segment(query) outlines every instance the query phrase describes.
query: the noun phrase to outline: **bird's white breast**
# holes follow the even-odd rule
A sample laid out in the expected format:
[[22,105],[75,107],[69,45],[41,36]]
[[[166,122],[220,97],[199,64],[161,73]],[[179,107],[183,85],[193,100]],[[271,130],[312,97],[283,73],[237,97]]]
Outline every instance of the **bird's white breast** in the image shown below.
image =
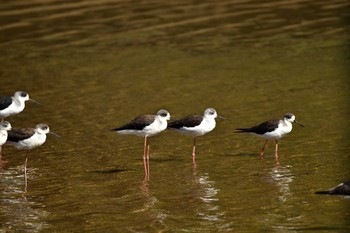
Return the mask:
[[6,130],[0,130],[0,146],[4,144],[7,140],[8,134]]
[[163,131],[167,128],[167,122],[166,120],[161,118],[157,116],[155,119],[155,121],[151,124],[145,127],[143,130],[145,134],[145,136],[152,136],[157,134]]

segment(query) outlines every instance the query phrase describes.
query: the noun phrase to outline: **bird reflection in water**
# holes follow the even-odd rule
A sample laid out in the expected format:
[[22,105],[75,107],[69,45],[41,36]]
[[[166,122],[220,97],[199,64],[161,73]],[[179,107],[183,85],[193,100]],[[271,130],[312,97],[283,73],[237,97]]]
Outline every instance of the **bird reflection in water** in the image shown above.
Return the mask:
[[291,182],[293,181],[294,177],[289,168],[292,166],[287,165],[285,166],[277,166],[272,169],[269,173],[274,184],[277,186],[280,193],[278,197],[281,202],[285,202],[289,199],[291,198],[290,187],[289,187]]
[[[143,212],[147,213],[148,222],[150,226],[158,231],[161,231],[161,229],[165,229],[166,227],[165,221],[168,216],[168,215],[165,210],[159,207],[159,201],[155,195],[153,195],[149,188],[149,184],[150,182],[146,177],[142,182],[140,187],[141,193],[143,197],[143,203],[142,208],[134,212]],[[134,229],[135,231],[139,231],[138,229]]]
[[[0,231],[4,229],[4,232],[40,232],[50,227],[48,223],[43,220],[50,214],[44,210],[45,205],[37,202],[34,197],[27,197],[22,195],[23,193],[22,187],[23,185],[23,174],[18,175],[18,168],[9,168],[5,170],[0,170],[0,179],[4,182],[1,182],[0,187],[0,198],[1,208],[0,213],[2,222]],[[36,175],[35,169],[32,168],[31,175]]]
[[220,207],[216,204],[219,202],[219,198],[217,196],[220,190],[214,186],[216,181],[210,180],[208,173],[200,174],[197,170],[197,165],[194,161],[192,165],[193,174],[193,178],[196,184],[198,184],[196,187],[198,188],[197,192],[198,196],[197,197],[203,205],[203,207],[198,209],[197,215],[201,218],[208,221],[220,221],[224,213],[220,211]]

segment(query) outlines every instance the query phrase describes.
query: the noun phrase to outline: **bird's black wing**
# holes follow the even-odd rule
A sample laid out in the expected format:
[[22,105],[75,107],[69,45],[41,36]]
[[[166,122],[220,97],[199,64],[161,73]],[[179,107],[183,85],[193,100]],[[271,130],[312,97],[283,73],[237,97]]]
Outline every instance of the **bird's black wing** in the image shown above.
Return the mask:
[[128,123],[112,130],[114,131],[127,130],[142,130],[147,126],[153,123],[155,119],[155,115],[145,115],[137,117]]
[[34,128],[24,128],[22,129],[12,129],[9,131],[8,132],[8,136],[7,141],[16,142],[30,138],[30,137],[35,133]]
[[11,106],[12,100],[12,98],[10,97],[0,97],[0,111],[6,109],[10,104]]
[[280,120],[271,120],[264,122],[256,126],[250,127],[252,128],[239,128],[235,129],[238,130],[240,132],[245,132],[249,133],[262,134],[273,131],[278,127],[279,121]]
[[169,123],[167,128],[181,129],[179,128],[186,127],[194,127],[198,125],[202,122],[203,118],[203,116],[195,115],[190,115],[178,120]]

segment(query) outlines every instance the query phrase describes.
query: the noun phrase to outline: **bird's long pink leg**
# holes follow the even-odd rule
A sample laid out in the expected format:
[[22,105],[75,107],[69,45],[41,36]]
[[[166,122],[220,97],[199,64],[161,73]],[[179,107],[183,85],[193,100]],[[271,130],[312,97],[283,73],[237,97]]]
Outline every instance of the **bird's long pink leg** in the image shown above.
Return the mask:
[[267,144],[268,140],[266,140],[262,148],[261,147],[260,155],[261,159],[264,155],[264,151]]
[[193,145],[192,158],[192,162],[195,163],[195,156],[196,142],[196,137],[193,137]]
[[150,154],[149,156],[150,152],[150,148],[149,139],[147,141],[147,169],[148,179],[150,176],[150,167],[149,162]]
[[278,140],[276,140],[275,149],[275,159],[277,163],[279,163],[278,154]]
[[28,151],[27,149],[26,155],[24,167],[24,171],[25,185],[24,193],[27,193],[27,167],[28,155]]
[[144,168],[145,178],[148,177],[147,164],[147,135],[144,140],[144,149],[143,160]]

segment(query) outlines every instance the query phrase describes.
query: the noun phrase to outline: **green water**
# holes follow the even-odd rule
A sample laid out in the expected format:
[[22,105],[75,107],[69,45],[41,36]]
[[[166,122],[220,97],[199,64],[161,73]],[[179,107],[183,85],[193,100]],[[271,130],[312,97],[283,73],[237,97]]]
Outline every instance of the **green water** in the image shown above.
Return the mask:
[[[330,188],[350,178],[349,167],[349,51],[346,19],[350,18],[347,1],[290,1],[286,2],[234,1],[211,2],[163,1],[136,2],[132,1],[37,1],[11,1],[0,3],[0,95],[11,95],[18,90],[26,90],[41,106],[28,103],[22,113],[8,118],[13,127],[32,127],[41,122],[47,123],[52,131],[62,136],[63,141],[49,136],[45,145],[30,151],[28,164],[29,174],[28,193],[23,197],[24,181],[23,174],[24,152],[8,146],[3,146],[3,157],[7,162],[0,170],[0,232],[350,232],[349,198],[314,195],[315,191]],[[163,107],[169,111],[174,120],[193,113],[200,114],[208,107],[214,107],[226,120],[218,119],[215,131],[197,139],[197,164],[192,166],[192,138],[166,131],[151,139],[150,182],[143,182],[143,138],[118,135],[109,130],[126,123],[139,114],[153,114]],[[275,165],[273,141],[267,145],[265,158],[261,160],[257,155],[264,141],[250,135],[234,134],[235,128],[252,126],[268,119],[282,117],[285,112],[292,112],[305,128],[295,125],[292,132],[280,141],[280,166]]]

